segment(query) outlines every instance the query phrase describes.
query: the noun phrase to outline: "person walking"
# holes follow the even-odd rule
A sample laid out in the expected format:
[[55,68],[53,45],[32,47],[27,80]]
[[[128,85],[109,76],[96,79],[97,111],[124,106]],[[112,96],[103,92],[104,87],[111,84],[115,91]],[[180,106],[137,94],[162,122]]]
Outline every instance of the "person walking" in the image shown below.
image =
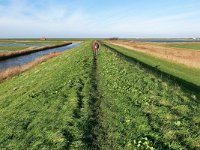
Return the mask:
[[94,42],[93,45],[93,49],[92,47],[94,55],[97,55],[99,48],[100,47],[98,42]]

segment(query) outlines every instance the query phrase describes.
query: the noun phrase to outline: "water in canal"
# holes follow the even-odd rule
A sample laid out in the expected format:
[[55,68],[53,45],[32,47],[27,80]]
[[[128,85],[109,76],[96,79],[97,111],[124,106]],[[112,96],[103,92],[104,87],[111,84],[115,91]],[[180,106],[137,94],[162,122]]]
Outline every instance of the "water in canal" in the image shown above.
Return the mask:
[[0,60],[0,70],[2,70],[7,69],[11,67],[20,66],[30,62],[34,60],[39,57],[46,55],[53,52],[62,52],[70,49],[80,45],[80,43],[73,43],[73,44],[61,47],[55,48],[54,48],[47,50],[37,52],[25,55],[12,58],[4,60]]

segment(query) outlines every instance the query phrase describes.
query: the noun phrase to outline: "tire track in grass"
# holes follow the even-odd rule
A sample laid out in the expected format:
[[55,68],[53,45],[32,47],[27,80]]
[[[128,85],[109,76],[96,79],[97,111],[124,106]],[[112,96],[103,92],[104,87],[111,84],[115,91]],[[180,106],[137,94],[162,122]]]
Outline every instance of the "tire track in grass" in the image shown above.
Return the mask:
[[83,101],[84,95],[82,94],[84,87],[84,83],[80,78],[76,79],[75,79],[73,84],[76,84],[71,87],[74,88],[76,97],[76,105],[72,112],[72,119],[74,119],[67,124],[69,128],[63,130],[63,135],[68,142],[66,142],[65,147],[65,149],[69,149],[74,148],[74,142],[76,142],[81,139],[80,138],[79,135],[74,134],[74,130],[70,130],[71,127],[71,129],[73,128],[79,130],[77,131],[81,131],[80,125],[78,125],[82,123],[78,120],[82,118],[81,110],[84,106]]
[[89,103],[89,115],[87,120],[86,122],[85,133],[84,137],[85,136],[84,142],[86,143],[88,149],[93,149],[98,150],[100,149],[100,145],[98,139],[99,135],[101,131],[101,128],[99,123],[100,117],[100,95],[98,91],[97,74],[97,59],[95,55],[93,58],[93,64],[91,78],[90,82],[91,84],[90,99],[88,103]]
[[83,101],[84,95],[83,97],[82,93],[84,86],[84,82],[83,84],[82,80],[80,80],[80,84],[76,92],[77,98],[77,106],[73,113],[74,114],[74,118],[79,119],[81,116],[81,110],[83,107]]

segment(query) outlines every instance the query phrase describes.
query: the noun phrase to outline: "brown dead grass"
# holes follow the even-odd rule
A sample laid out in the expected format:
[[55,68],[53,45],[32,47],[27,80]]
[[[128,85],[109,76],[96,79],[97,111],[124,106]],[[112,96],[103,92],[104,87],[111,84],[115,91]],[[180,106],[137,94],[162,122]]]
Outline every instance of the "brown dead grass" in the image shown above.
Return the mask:
[[12,77],[28,70],[32,68],[37,65],[47,61],[48,60],[61,54],[62,53],[56,52],[52,53],[48,54],[50,55],[46,55],[42,57],[38,58],[31,62],[19,67],[15,67],[9,68],[0,72],[0,82],[2,82],[4,80]]
[[109,41],[109,43],[127,48],[133,50],[146,53],[162,59],[168,60],[168,61],[176,63],[183,64],[189,67],[198,68],[199,70],[200,66],[200,52],[198,51],[192,51],[187,49],[175,48],[170,48],[154,44],[148,43],[136,42],[132,42],[120,40],[117,40],[113,41]]
[[0,53],[0,60],[6,59],[9,58],[23,55],[39,51],[41,51],[54,48],[60,47],[72,44],[71,42],[67,42],[60,44],[56,44],[52,45],[44,46],[36,48],[30,48],[23,50],[10,52],[6,52]]

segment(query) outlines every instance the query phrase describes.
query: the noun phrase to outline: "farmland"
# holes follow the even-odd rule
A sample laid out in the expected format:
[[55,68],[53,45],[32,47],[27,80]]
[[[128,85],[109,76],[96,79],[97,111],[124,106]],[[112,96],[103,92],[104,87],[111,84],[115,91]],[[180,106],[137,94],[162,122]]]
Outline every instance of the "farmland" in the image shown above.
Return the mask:
[[200,55],[199,51],[196,51],[187,49],[175,48],[167,47],[162,44],[158,43],[149,43],[135,42],[124,40],[117,40],[113,41],[106,41],[109,43],[119,46],[124,47],[131,50],[141,52],[152,56],[158,58],[171,62],[178,64],[181,64],[190,68],[195,68],[200,69],[199,61],[200,59]]
[[43,46],[51,45],[55,45],[64,43],[65,42],[74,41],[74,39],[59,39],[61,40],[55,39],[42,40],[34,39],[22,39],[10,40],[12,39],[8,40],[4,40],[0,39],[0,53],[3,52],[7,52],[18,51],[27,49],[31,49]]
[[10,51],[24,50],[25,49],[29,47],[18,47],[20,46],[16,47],[12,47],[4,46],[0,46],[0,53],[1,51],[1,50]]
[[187,49],[200,51],[200,43],[178,43],[174,44],[163,44],[164,46],[169,47],[182,48]]
[[[1,83],[0,88],[0,149],[87,149],[128,149],[150,150],[157,149],[200,149],[200,102],[199,104],[200,96],[198,89],[193,90],[186,86],[175,81],[173,77],[164,75],[156,71],[150,67],[145,67],[139,63],[145,60],[149,66],[162,62],[160,71],[173,75],[175,74],[181,77],[184,81],[190,82],[199,86],[198,69],[188,69],[188,73],[193,70],[194,75],[174,72],[166,69],[168,64],[157,59],[150,58],[142,53],[131,51],[115,45],[108,44],[110,48],[102,43],[98,55],[94,57],[91,49],[92,41],[88,40],[77,47],[34,67],[31,69]],[[141,61],[134,61],[135,57]],[[177,66],[173,64],[171,66]]]

